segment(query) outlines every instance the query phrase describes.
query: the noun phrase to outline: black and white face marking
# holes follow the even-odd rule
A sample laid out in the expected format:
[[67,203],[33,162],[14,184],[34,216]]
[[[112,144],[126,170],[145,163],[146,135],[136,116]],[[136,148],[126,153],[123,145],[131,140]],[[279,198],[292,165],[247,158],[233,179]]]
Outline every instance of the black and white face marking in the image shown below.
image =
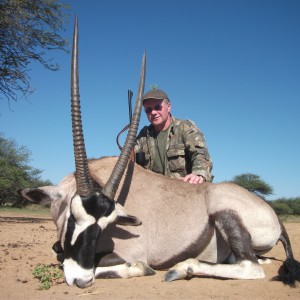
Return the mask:
[[81,288],[90,286],[94,281],[94,266],[97,243],[101,233],[107,225],[115,221],[117,214],[115,208],[115,202],[101,194],[96,194],[83,200],[78,194],[72,200],[70,208],[70,212],[65,225],[64,241],[62,241],[64,250],[64,268],[65,278],[68,285],[73,285],[74,283]]

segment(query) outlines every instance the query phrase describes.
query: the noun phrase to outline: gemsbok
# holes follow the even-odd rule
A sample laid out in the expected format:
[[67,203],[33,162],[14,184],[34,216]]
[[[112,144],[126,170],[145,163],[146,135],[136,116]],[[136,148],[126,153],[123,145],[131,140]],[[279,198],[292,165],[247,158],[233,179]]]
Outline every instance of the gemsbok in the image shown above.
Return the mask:
[[57,229],[58,240],[53,247],[62,259],[65,278],[68,285],[74,284],[82,288],[90,286],[96,278],[126,278],[156,274],[154,270],[168,269],[163,281],[170,281],[187,278],[194,275],[201,275],[220,278],[243,279],[257,279],[266,276],[259,262],[259,256],[267,252],[280,240],[284,247],[287,259],[280,268],[276,279],[293,286],[300,280],[299,262],[294,259],[288,235],[284,227],[271,207],[257,196],[243,188],[231,183],[205,183],[198,185],[191,185],[175,179],[171,179],[144,169],[128,159],[134,144],[139,123],[142,104],[141,100],[144,90],[146,57],[144,53],[135,108],[128,134],[120,157],[107,157],[91,160],[87,159],[82,127],[78,75],[78,25],[76,16],[74,29],[71,74],[71,105],[75,163],[75,173],[64,177],[58,185],[24,189],[18,192],[25,198],[36,203],[46,203],[51,201],[51,214]]

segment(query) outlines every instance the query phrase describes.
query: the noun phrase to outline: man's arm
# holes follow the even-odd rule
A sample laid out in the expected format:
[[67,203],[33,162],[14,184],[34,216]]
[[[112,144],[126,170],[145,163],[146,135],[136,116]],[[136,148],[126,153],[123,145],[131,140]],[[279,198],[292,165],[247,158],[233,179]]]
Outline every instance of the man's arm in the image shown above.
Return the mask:
[[186,147],[187,155],[189,155],[192,165],[192,173],[187,175],[184,179],[184,181],[192,183],[201,183],[205,181],[212,181],[212,176],[211,172],[212,168],[212,161],[207,148],[204,136],[200,130],[195,124],[194,122],[190,121],[186,121],[183,127],[184,142]]

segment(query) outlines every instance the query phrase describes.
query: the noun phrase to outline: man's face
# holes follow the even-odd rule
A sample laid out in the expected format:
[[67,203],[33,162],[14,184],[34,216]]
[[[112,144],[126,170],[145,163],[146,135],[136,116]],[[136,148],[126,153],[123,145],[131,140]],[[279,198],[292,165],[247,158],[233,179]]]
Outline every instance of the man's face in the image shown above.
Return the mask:
[[169,122],[170,116],[171,107],[170,102],[166,102],[166,100],[148,99],[144,104],[145,113],[146,113],[148,119],[152,125],[160,130],[166,129],[165,126]]

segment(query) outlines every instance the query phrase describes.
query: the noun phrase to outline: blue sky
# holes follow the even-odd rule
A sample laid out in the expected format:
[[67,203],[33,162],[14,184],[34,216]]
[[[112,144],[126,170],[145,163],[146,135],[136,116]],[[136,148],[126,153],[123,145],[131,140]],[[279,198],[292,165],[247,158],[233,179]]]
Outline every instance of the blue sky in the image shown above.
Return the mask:
[[[133,89],[135,101],[143,52],[147,51],[146,91],[154,83],[167,92],[172,102],[172,112],[175,117],[192,119],[204,133],[214,165],[215,182],[230,180],[236,175],[244,173],[255,173],[273,187],[275,193],[267,199],[300,196],[299,120],[300,110],[300,1],[294,0],[205,0],[175,0],[171,1],[115,0],[66,1],[72,6],[70,21],[62,35],[71,41],[74,13],[78,13],[79,25],[79,54],[80,88],[85,139],[89,158],[120,154],[115,141],[117,133],[128,123],[127,90]],[[41,178],[57,183],[63,177],[74,170],[70,113],[70,53],[51,52],[50,56],[60,64],[60,72],[50,72],[33,63],[30,73],[32,86],[37,90],[29,98],[29,102],[23,99],[11,104],[11,110],[5,101],[0,101],[0,130],[8,138],[14,138],[19,145],[26,145],[32,154],[31,165],[44,171]],[[148,123],[143,113],[140,128]]]

